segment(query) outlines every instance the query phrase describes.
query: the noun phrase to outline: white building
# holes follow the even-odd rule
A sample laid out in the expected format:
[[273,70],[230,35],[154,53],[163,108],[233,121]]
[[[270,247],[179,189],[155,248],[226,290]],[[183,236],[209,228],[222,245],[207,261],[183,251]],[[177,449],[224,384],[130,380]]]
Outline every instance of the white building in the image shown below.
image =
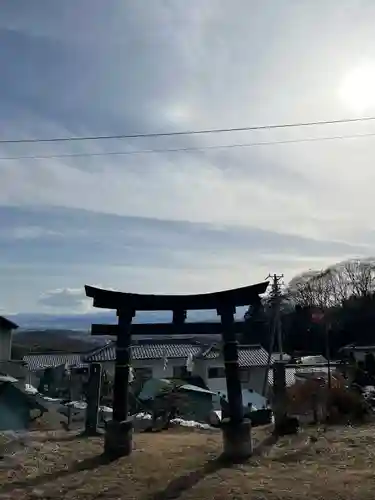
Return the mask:
[[[224,361],[220,345],[203,346],[198,343],[193,343],[186,340],[179,342],[173,339],[173,343],[166,341],[159,343],[141,343],[131,346],[132,364],[136,377],[147,378],[168,378],[173,377],[178,378],[187,374],[187,365],[192,364],[191,376],[199,376],[211,391],[224,391],[226,387]],[[262,392],[267,367],[268,353],[259,345],[240,346],[238,351],[241,383],[244,389],[248,388],[260,393]],[[100,362],[105,370],[110,376],[114,376],[115,360],[115,341],[94,351],[84,358],[87,363]]]

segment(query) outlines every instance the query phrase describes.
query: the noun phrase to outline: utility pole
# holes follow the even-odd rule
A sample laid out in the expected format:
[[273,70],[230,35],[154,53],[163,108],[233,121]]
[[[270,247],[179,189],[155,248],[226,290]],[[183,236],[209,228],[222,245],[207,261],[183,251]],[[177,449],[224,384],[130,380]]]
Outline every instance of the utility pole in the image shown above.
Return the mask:
[[269,275],[266,279],[272,278],[271,304],[272,308],[272,326],[273,338],[277,338],[278,346],[280,353],[280,361],[284,360],[283,359],[283,352],[282,333],[280,312],[281,298],[281,285],[283,284],[282,280],[284,276],[283,274],[280,275],[275,274]]
[[271,299],[272,317],[270,324],[270,339],[268,359],[262,394],[265,396],[268,383],[268,375],[272,359],[272,354],[276,337],[278,344],[280,360],[281,362],[283,359],[283,355],[282,334],[280,313],[281,291],[282,280],[285,275],[269,274],[265,280],[272,279]]

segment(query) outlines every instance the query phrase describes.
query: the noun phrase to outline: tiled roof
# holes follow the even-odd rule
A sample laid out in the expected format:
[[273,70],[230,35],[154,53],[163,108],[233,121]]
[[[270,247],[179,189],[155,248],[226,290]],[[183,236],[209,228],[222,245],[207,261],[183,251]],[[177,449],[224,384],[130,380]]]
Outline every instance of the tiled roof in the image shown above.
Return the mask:
[[[189,354],[194,356],[199,354],[203,348],[199,345],[187,344],[156,344],[147,344],[133,345],[131,348],[132,359],[136,360],[140,360],[170,358],[187,358]],[[115,349],[115,342],[114,342],[93,352],[85,358],[86,361],[91,362],[114,361],[116,356]]]
[[[268,360],[268,354],[266,350],[262,346],[258,345],[250,345],[246,346],[239,346],[238,351],[239,365],[240,367],[261,366],[266,365]],[[217,346],[214,346],[204,352],[202,356],[206,359],[218,359],[221,355],[221,347]]]
[[23,360],[26,362],[29,371],[35,371],[52,367],[55,367],[67,364],[69,366],[83,367],[87,365],[85,365],[82,360],[82,354],[74,353],[45,353],[41,354],[31,354],[24,356]]
[[255,347],[249,347],[239,348],[238,354],[239,362],[239,366],[242,367],[259,366],[263,366],[267,364],[268,360],[268,355],[267,351],[260,346]]
[[[209,348],[203,346],[191,344],[171,344],[156,343],[152,344],[135,345],[131,347],[132,359],[136,360],[157,359],[161,359],[165,357],[170,359],[177,358],[187,358],[189,354],[207,359],[218,359],[221,355],[221,348],[217,346],[213,346]],[[267,364],[268,356],[267,352],[258,344],[253,346],[247,346],[239,347],[238,354],[240,367],[257,366],[261,366]],[[115,360],[115,342],[110,344],[95,351],[84,359],[89,362],[95,362],[111,361]]]

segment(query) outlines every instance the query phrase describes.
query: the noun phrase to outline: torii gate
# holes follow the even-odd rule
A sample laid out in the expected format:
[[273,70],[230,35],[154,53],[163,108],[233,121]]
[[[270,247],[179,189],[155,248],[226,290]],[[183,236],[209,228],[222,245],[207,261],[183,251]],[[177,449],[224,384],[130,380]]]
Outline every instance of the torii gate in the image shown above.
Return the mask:
[[[116,310],[118,318],[118,325],[92,325],[92,335],[111,335],[117,337],[113,402],[113,420],[107,423],[105,438],[105,453],[113,457],[129,455],[132,450],[132,421],[129,417],[129,372],[131,360],[130,348],[132,335],[184,333],[185,334],[220,333],[222,337],[229,410],[229,420],[222,423],[224,455],[231,459],[248,458],[252,452],[250,420],[244,420],[241,386],[238,363],[238,344],[235,334],[243,331],[244,321],[238,322],[234,320],[236,307],[253,305],[257,306],[260,302],[260,295],[266,291],[269,283],[263,282],[255,285],[212,293],[189,295],[152,295],[125,293],[85,286],[86,295],[93,299],[93,307]],[[173,311],[173,319],[171,324],[131,324],[137,311],[169,311]],[[216,310],[221,319],[221,323],[185,323],[187,310],[210,310]]]

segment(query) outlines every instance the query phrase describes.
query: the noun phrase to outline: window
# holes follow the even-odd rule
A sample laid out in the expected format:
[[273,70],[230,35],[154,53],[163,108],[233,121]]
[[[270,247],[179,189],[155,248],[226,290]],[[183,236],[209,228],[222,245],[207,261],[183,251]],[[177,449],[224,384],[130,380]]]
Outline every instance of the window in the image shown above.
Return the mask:
[[208,378],[210,379],[221,378],[225,378],[225,369],[222,367],[212,367],[208,369]]
[[173,377],[176,378],[183,378],[189,375],[187,369],[185,365],[181,366],[174,366],[173,369]]

